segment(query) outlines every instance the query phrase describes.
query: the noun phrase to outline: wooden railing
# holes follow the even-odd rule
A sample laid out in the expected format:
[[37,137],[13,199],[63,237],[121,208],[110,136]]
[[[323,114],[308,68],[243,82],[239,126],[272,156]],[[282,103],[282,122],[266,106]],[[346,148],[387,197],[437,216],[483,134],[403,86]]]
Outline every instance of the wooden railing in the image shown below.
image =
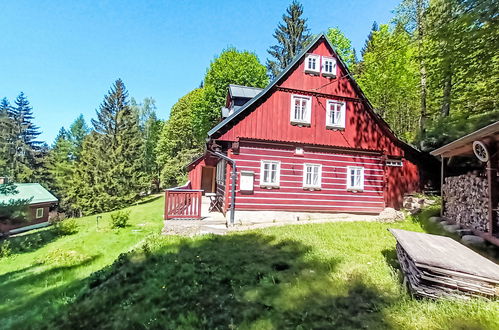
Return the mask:
[[165,195],[165,207],[164,218],[165,220],[174,219],[201,219],[202,190],[183,189],[176,188],[166,190]]

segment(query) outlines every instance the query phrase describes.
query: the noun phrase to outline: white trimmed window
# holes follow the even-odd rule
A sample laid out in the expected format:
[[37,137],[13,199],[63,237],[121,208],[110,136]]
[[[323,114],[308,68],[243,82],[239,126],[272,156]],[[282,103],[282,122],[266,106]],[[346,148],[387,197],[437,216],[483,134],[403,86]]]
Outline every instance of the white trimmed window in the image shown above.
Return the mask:
[[310,124],[311,118],[311,105],[312,101],[311,97],[307,96],[297,95],[291,95],[291,123],[300,124]]
[[44,209],[42,208],[37,208],[36,211],[36,219],[39,219],[43,217],[44,213]]
[[315,73],[319,74],[320,72],[320,55],[312,54],[307,54],[305,58],[305,72],[311,73]]
[[322,166],[319,164],[304,164],[303,177],[303,187],[306,188],[321,188],[321,172]]
[[363,190],[364,188],[364,168],[362,167],[352,166],[348,166],[347,169],[347,190]]
[[385,162],[386,166],[397,167],[402,167],[403,165],[403,164],[402,160],[391,159],[387,159]]
[[337,66],[336,65],[336,59],[332,57],[328,57],[324,56],[322,58],[322,74],[325,76],[336,77]]
[[260,186],[273,187],[278,187],[280,182],[280,161],[273,161],[261,160],[260,182]]
[[327,113],[326,126],[329,128],[345,128],[346,106],[346,102],[339,101],[333,100],[327,100]]

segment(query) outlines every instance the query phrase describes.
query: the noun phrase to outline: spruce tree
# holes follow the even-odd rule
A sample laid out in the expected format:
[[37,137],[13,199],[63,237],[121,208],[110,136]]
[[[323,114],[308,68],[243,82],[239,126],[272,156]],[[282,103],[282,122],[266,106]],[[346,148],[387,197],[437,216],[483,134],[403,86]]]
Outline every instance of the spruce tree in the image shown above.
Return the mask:
[[11,174],[9,169],[7,165],[10,163],[11,159],[12,142],[13,134],[13,120],[10,118],[11,106],[9,102],[5,97],[0,102],[0,176],[10,176]]
[[11,108],[10,117],[13,122],[13,127],[12,156],[10,160],[10,169],[12,178],[17,181],[21,182],[25,182],[34,180],[37,169],[41,166],[40,157],[41,143],[35,139],[40,135],[39,128],[33,124],[34,115],[28,100],[22,91],[14,102],[15,105]]
[[70,204],[67,197],[69,188],[72,184],[74,169],[74,162],[71,157],[72,151],[72,143],[68,132],[62,127],[59,132],[51,149],[45,159],[45,166],[48,179],[47,184],[50,189],[59,199],[59,208],[67,212]]
[[81,151],[83,147],[83,143],[85,136],[89,134],[89,129],[84,119],[83,115],[79,115],[69,128],[68,136],[70,141],[72,145],[71,158],[76,161],[78,161],[80,157]]
[[76,188],[72,195],[78,199],[75,204],[83,213],[87,214],[112,210],[126,206],[138,197],[147,187],[146,177],[144,171],[144,144],[139,127],[139,119],[136,112],[128,105],[128,94],[122,81],[118,79],[104,99],[97,113],[97,119],[91,121],[95,131],[85,138],[81,155],[81,159],[78,165]]
[[279,44],[271,46],[268,52],[275,60],[267,60],[267,67],[269,75],[273,80],[279,73],[291,63],[294,57],[302,51],[302,50],[310,40],[309,30],[306,23],[306,19],[302,18],[303,11],[303,7],[298,1],[294,0],[288,8],[282,18],[283,22],[279,24],[273,35]]

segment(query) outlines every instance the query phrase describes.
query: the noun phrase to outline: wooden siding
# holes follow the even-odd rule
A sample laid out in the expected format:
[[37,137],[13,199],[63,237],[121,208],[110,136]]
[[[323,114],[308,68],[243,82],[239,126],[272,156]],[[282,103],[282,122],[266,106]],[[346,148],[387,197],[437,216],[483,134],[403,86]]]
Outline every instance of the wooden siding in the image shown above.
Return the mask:
[[[231,153],[231,157],[237,161],[238,179],[236,186],[236,210],[281,210],[319,212],[343,212],[378,213],[385,207],[384,194],[384,172],[382,160],[380,155],[366,154],[352,154],[332,152],[317,152],[305,147],[304,156],[294,156],[294,146],[285,147],[281,145],[274,147],[267,145],[263,148],[256,143],[246,143],[241,145],[238,155]],[[260,186],[260,160],[277,160],[281,162],[280,187],[270,189]],[[303,188],[303,163],[322,164],[322,186],[320,190],[309,191]],[[351,165],[363,166],[365,170],[365,189],[361,192],[351,192],[346,190],[346,167]],[[240,171],[251,171],[255,172],[254,190],[252,194],[240,193],[239,188]],[[230,196],[230,185],[227,190],[227,196]]]
[[[389,155],[398,156],[403,156],[403,151],[396,145],[396,140],[371,112],[367,111],[366,106],[350,81],[346,76],[346,72],[338,65],[337,78],[331,78],[304,73],[304,64],[302,59],[297,67],[284,77],[280,87],[271,92],[269,96],[257,104],[256,108],[247,110],[245,114],[241,114],[240,121],[220,136],[219,140],[235,141],[246,138],[334,146],[358,149],[380,150]],[[299,127],[290,123],[291,97],[294,94],[312,95],[311,120],[310,126]],[[326,103],[328,99],[346,100],[346,128],[338,130],[326,129]],[[332,56],[332,53],[323,41],[310,51],[321,55]]]

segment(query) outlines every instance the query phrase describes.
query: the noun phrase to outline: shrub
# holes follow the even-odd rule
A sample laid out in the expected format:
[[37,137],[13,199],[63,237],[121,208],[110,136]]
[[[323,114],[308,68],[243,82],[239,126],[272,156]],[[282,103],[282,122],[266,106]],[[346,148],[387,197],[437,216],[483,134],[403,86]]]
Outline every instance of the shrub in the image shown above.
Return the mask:
[[0,258],[6,257],[10,256],[12,252],[11,249],[10,245],[10,241],[6,240],[4,240],[4,241],[0,243]]
[[41,263],[54,266],[54,265],[59,266],[68,266],[81,264],[88,261],[92,259],[92,258],[80,252],[73,250],[56,249],[47,253],[45,257],[40,260]]
[[128,211],[118,211],[111,214],[111,227],[114,228],[124,228],[128,225],[130,212]]
[[77,220],[73,218],[65,219],[61,219],[58,217],[54,218],[56,219],[51,220],[51,221],[53,225],[53,229],[57,235],[69,235],[74,234],[78,232],[78,225],[76,221]]

